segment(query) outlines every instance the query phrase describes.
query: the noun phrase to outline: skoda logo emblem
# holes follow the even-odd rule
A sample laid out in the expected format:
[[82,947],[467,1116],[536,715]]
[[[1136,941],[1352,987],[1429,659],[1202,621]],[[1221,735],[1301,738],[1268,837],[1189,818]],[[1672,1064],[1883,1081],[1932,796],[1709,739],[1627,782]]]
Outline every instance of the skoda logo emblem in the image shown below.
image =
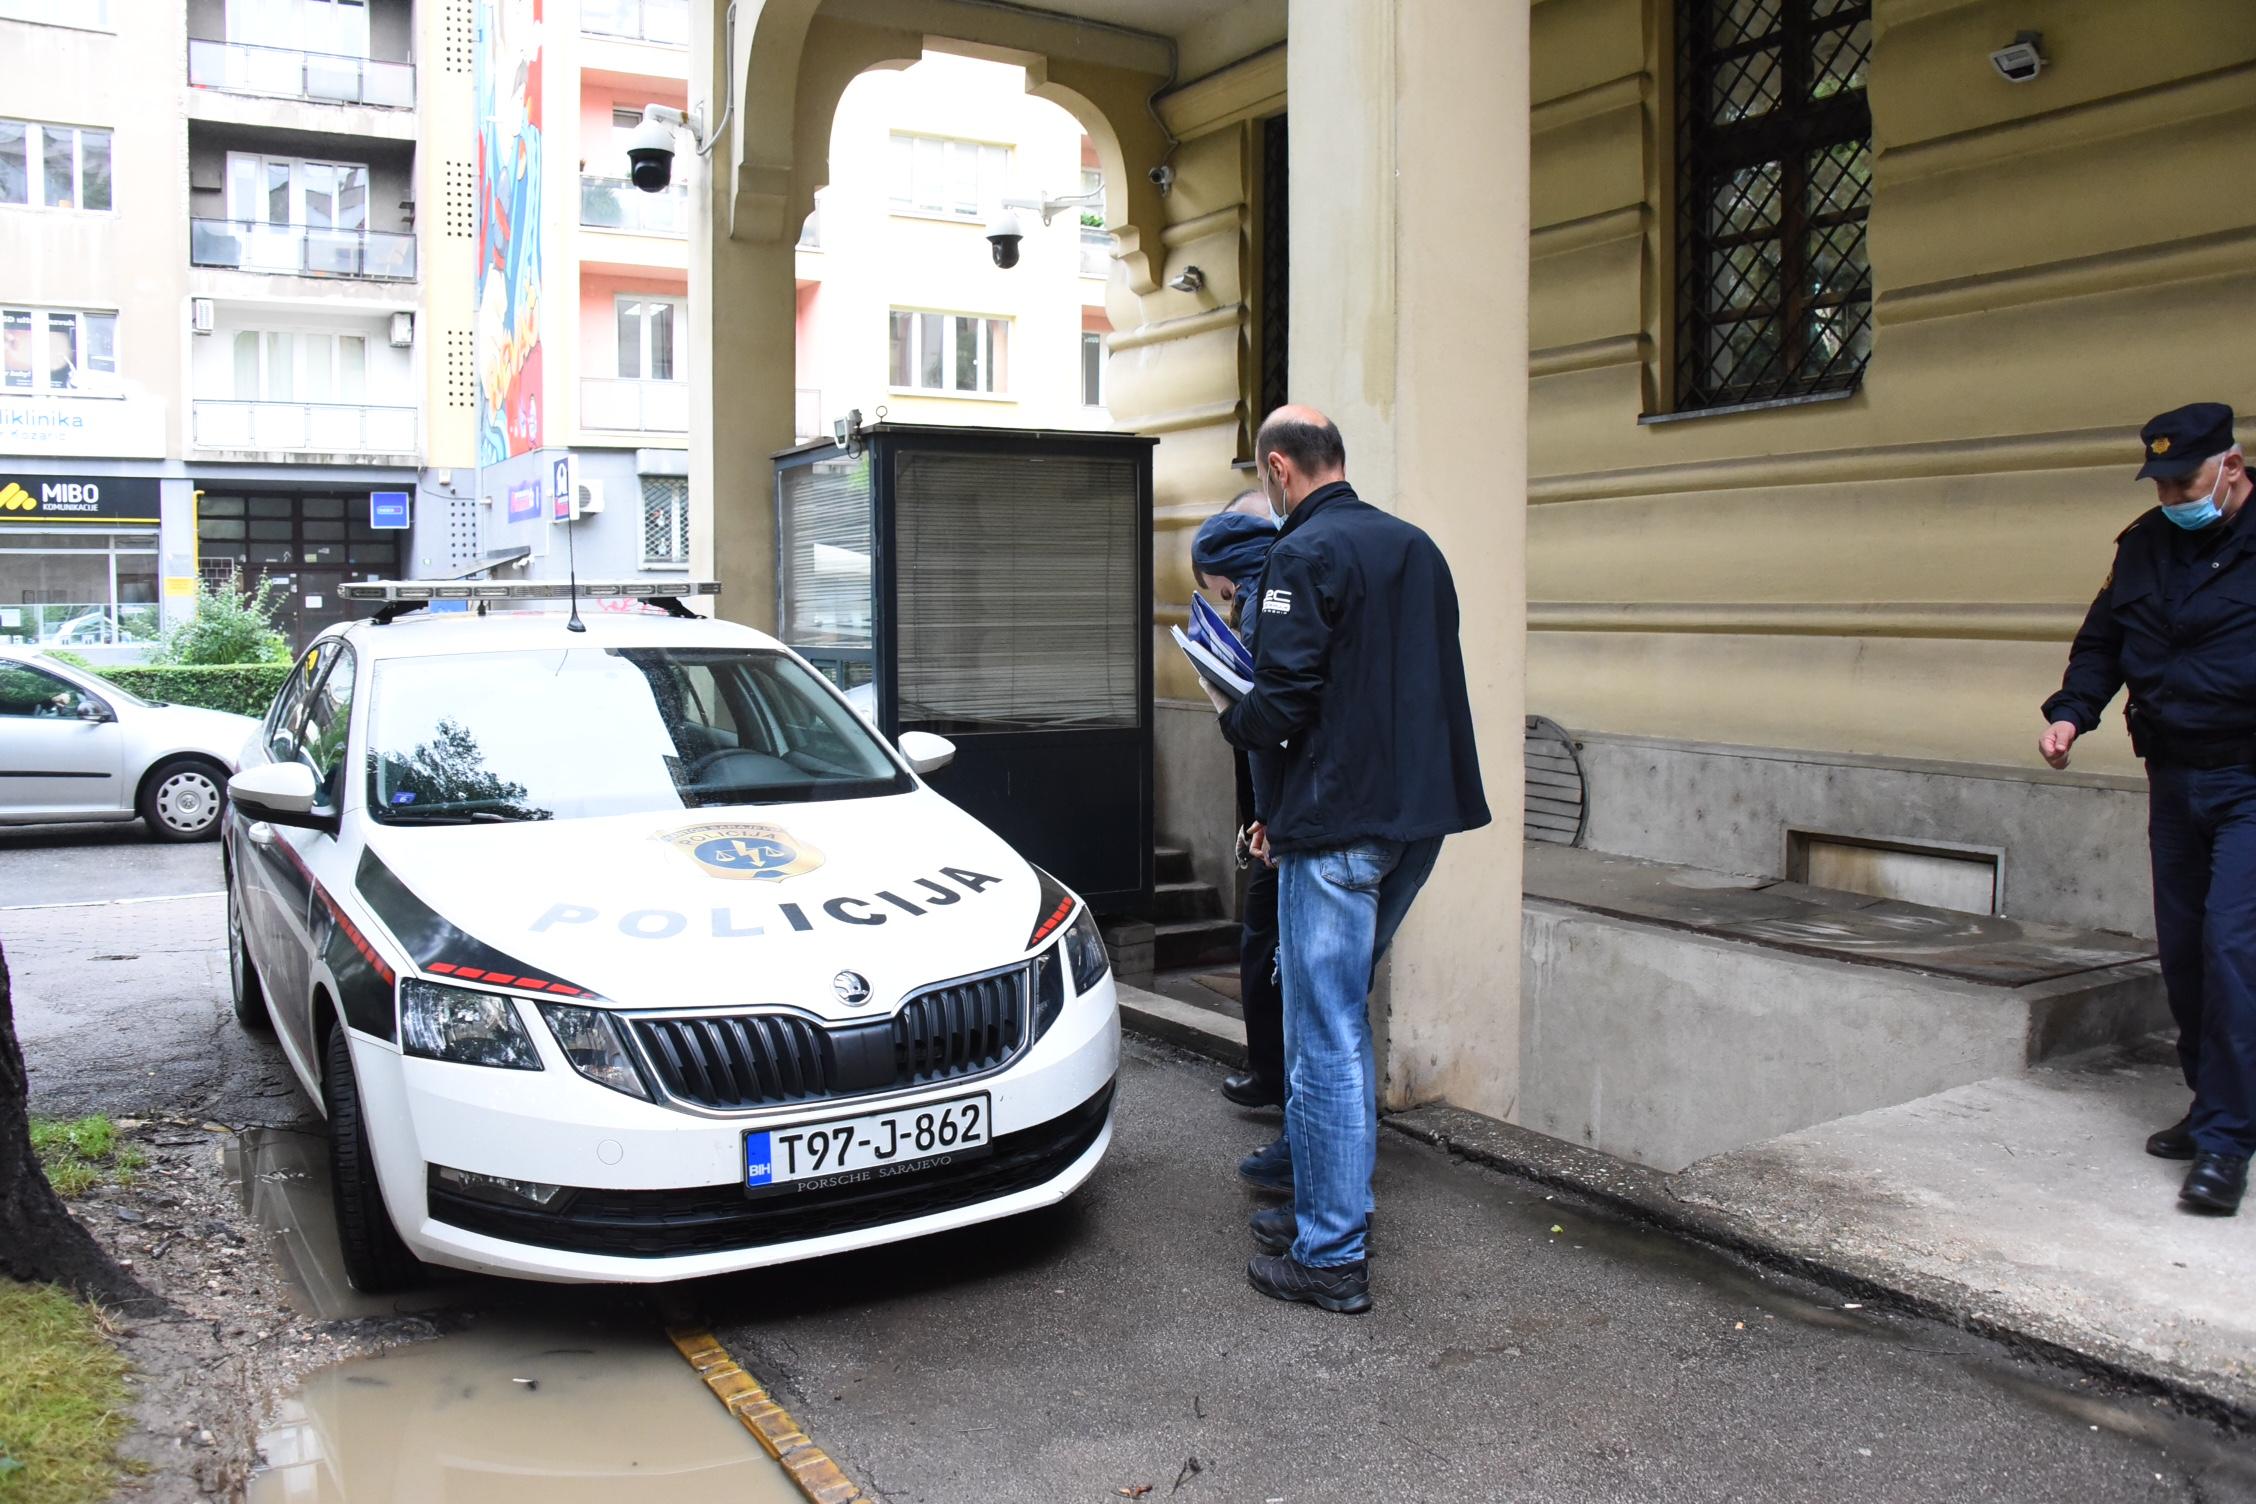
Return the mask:
[[841,1001],[850,1006],[859,1006],[867,1002],[871,995],[871,987],[866,978],[852,971],[843,971],[833,978],[834,991]]

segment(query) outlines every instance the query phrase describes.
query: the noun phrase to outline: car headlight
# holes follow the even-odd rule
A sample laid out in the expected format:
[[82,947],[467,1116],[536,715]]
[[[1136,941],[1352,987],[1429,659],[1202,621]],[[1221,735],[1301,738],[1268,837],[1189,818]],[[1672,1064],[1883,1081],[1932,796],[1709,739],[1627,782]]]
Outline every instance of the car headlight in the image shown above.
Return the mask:
[[1109,971],[1109,959],[1101,932],[1093,913],[1084,907],[1067,932],[1064,942],[1065,952],[1072,970],[1077,994],[1087,994]]
[[602,1010],[544,1001],[538,1006],[559,1045],[578,1073],[602,1086],[645,1100],[651,1100],[650,1090],[627,1049],[616,1018]]
[[543,1068],[533,1042],[510,999],[499,994],[442,985],[407,977],[400,988],[401,1029],[404,1053],[444,1061],[499,1068],[538,1070]]

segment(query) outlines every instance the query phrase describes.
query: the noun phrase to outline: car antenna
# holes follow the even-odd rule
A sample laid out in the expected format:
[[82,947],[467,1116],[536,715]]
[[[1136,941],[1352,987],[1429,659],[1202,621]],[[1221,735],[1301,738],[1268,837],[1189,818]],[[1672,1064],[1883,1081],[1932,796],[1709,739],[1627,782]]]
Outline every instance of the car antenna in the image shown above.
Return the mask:
[[570,594],[570,614],[566,629],[572,632],[583,633],[587,630],[578,610],[576,577],[576,549],[574,545],[572,510],[567,509],[564,525],[567,539],[568,559],[568,578]]

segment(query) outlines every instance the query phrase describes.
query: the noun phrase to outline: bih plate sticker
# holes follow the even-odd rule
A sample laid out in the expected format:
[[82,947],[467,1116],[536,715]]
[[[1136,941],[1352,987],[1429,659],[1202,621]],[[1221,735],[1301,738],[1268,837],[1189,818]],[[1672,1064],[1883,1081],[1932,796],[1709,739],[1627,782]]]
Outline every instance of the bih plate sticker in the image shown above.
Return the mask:
[[711,877],[775,882],[812,871],[824,865],[825,857],[819,850],[791,836],[787,831],[773,825],[742,823],[711,823],[695,825],[662,835],[660,839],[684,853]]

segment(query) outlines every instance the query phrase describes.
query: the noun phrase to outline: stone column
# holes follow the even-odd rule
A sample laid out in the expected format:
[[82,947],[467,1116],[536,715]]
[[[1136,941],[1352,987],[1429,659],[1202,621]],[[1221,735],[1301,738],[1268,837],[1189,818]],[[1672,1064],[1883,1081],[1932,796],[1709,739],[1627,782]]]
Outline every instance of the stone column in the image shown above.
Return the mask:
[[1290,0],[1292,396],[1328,411],[1347,439],[1350,478],[1365,497],[1426,528],[1448,556],[1459,588],[1464,646],[1492,826],[1451,840],[1396,944],[1376,1015],[1386,1106],[1441,1099],[1501,1118],[1513,1116],[1519,1096],[1522,728],[1524,711],[1530,0]]

